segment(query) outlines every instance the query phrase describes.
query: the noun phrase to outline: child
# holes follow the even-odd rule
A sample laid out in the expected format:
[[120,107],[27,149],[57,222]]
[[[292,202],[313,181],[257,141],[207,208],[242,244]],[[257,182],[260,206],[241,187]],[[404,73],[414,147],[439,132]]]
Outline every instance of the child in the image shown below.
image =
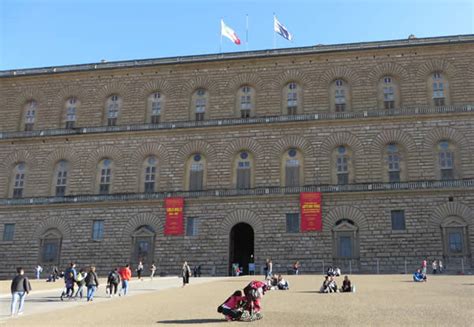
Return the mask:
[[242,310],[242,304],[247,299],[242,295],[242,291],[237,290],[218,308],[218,312],[219,312],[225,315],[226,320],[230,321],[234,320],[238,320],[242,315],[243,311]]

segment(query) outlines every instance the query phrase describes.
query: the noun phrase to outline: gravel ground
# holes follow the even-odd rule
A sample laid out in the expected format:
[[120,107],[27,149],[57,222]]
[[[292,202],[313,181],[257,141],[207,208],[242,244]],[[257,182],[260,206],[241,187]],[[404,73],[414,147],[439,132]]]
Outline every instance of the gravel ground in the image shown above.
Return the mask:
[[[323,280],[322,276],[309,275],[307,276],[288,276],[290,291],[270,291],[264,296],[263,303],[264,319],[250,323],[256,326],[424,326],[474,326],[474,276],[428,276],[428,283],[413,283],[409,275],[355,275],[350,278],[356,286],[356,293],[318,294],[318,290]],[[205,283],[195,284],[191,278],[191,284],[184,288],[177,287],[179,282],[172,288],[112,299],[104,299],[67,308],[60,302],[52,302],[57,308],[52,311],[24,316],[0,322],[4,326],[76,326],[90,324],[97,326],[118,326],[149,325],[179,326],[188,325],[209,326],[225,324],[245,324],[240,322],[227,323],[215,309],[235,290],[243,288],[251,278],[247,277],[212,279]],[[338,284],[342,284],[342,277],[338,277]],[[1,305],[8,305],[4,300]]]

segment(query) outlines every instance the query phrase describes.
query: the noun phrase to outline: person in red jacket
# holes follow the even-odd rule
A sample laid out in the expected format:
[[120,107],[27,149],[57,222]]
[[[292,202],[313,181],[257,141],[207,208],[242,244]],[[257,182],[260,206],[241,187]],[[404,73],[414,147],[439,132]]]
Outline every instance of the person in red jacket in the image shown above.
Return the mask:
[[126,266],[119,269],[119,273],[122,283],[122,287],[119,293],[119,296],[121,296],[123,290],[123,295],[125,295],[128,293],[129,283],[130,280],[132,275],[131,270],[129,264],[126,265]]

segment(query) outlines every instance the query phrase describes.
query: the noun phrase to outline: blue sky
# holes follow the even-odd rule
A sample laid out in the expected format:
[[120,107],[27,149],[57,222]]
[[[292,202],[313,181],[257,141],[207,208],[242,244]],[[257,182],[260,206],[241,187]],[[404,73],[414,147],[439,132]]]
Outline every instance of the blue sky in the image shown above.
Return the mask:
[[[406,38],[410,34],[423,37],[474,33],[474,0],[324,0],[259,0],[129,0],[0,0],[0,70],[98,62],[102,59],[111,61],[213,53],[219,52],[220,18],[236,31],[240,38],[245,41],[246,13],[249,18],[249,50],[273,49],[273,12],[295,37],[293,43],[277,36],[277,48]],[[246,51],[246,45],[237,46],[224,38],[221,52]]]

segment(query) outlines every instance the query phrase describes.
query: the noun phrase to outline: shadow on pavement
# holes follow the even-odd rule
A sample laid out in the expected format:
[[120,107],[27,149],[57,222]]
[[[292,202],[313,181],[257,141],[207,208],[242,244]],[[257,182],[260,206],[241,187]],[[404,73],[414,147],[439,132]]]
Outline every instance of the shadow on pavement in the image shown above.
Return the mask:
[[224,323],[228,322],[224,319],[186,319],[184,320],[169,320],[157,321],[158,324],[197,324],[216,323]]

